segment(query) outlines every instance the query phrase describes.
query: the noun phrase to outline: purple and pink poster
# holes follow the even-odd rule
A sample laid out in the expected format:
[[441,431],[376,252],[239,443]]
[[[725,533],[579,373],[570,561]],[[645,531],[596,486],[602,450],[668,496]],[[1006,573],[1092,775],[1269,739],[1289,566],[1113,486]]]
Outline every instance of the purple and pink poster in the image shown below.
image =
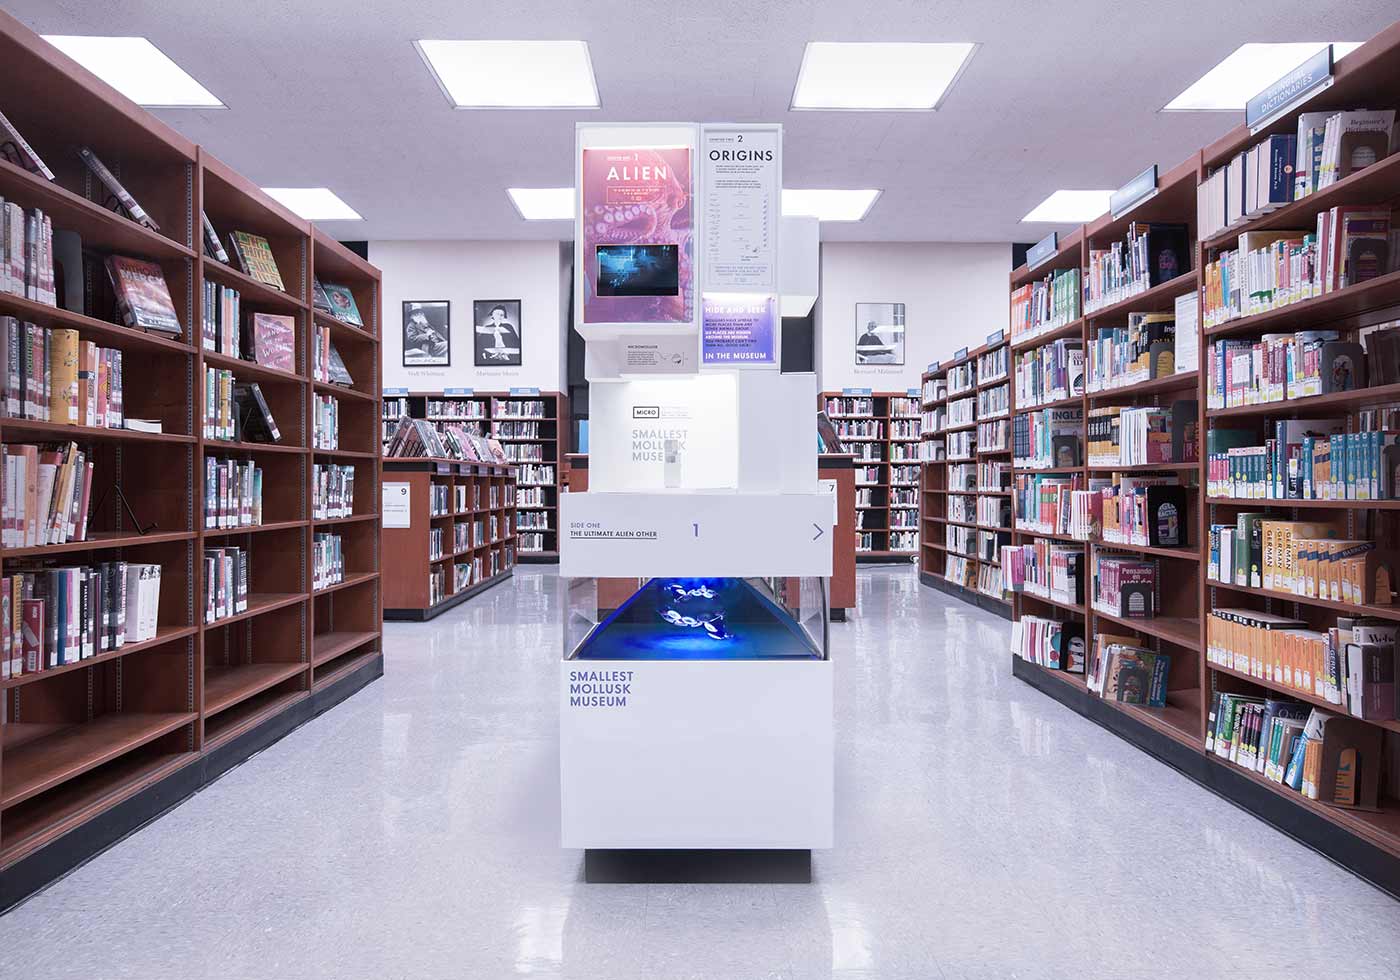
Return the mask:
[[774,302],[773,296],[735,295],[706,295],[703,300],[702,339],[702,365],[776,365]]
[[694,319],[693,200],[690,148],[671,148],[585,148],[582,152],[582,213],[583,323],[688,323]]

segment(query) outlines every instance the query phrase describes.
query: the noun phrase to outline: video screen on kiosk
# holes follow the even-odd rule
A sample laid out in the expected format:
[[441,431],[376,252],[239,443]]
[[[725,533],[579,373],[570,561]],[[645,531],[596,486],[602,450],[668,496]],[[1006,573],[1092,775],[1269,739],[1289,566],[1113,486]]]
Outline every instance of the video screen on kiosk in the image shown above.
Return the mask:
[[678,246],[674,244],[632,244],[628,245],[600,245],[596,246],[598,263],[597,292],[599,296],[676,296],[679,291],[679,275]]

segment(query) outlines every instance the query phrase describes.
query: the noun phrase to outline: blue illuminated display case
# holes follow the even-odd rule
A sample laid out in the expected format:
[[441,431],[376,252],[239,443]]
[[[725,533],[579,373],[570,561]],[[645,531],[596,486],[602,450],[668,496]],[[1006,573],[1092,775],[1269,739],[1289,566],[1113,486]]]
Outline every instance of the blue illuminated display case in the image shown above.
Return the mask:
[[823,660],[827,659],[826,581],[820,577],[744,578],[655,578],[643,580],[582,578],[570,580],[568,618],[565,631],[565,659],[576,661],[606,661]]

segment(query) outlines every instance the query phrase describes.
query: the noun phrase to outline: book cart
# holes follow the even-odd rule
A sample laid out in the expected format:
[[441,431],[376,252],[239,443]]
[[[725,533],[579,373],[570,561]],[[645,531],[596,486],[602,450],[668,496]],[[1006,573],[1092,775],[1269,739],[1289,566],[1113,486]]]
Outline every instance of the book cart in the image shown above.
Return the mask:
[[[920,581],[1008,619],[1011,615],[1010,597],[1001,587],[999,549],[1011,540],[1009,511],[1010,475],[1008,344],[1004,331],[997,331],[978,349],[957,351],[949,362],[931,364],[921,378],[923,461],[920,468]],[[949,402],[972,403],[971,419],[954,424],[949,421]]]
[[[98,80],[7,14],[0,12],[0,82],[9,119],[57,174],[54,182],[0,158],[0,198],[48,213],[55,229],[78,233],[86,253],[137,257],[158,262],[175,303],[182,334],[172,337],[119,326],[109,308],[80,313],[0,292],[0,312],[122,351],[126,418],[159,420],[159,433],[4,417],[0,429],[5,444],[76,441],[95,464],[87,539],[0,551],[4,574],[44,566],[120,561],[160,564],[161,582],[155,637],[4,681],[0,753],[0,908],[8,907],[111,844],[256,752],[381,675],[378,494],[380,278],[377,270],[263,194],[257,187]],[[295,371],[281,371],[201,349],[205,281],[239,288],[245,310],[286,314],[295,321]],[[277,444],[205,439],[203,390],[207,366],[259,384],[283,433]],[[205,458],[255,461],[264,475],[262,524],[222,530],[204,528]],[[280,292],[204,254],[201,211],[223,232],[235,228],[267,237],[286,286]],[[247,560],[247,608],[206,624],[204,553],[222,547],[240,547]],[[323,461],[354,467],[353,513],[333,520],[312,520],[312,466]],[[75,151],[90,145],[159,225],[157,232],[103,205],[103,188],[86,175]],[[312,381],[313,320],[327,325],[355,382],[350,389]],[[361,330],[312,312],[312,277],[338,282],[353,292],[366,326]],[[339,450],[311,450],[314,398],[329,393],[339,401]],[[344,568],[338,581],[313,589],[314,535],[337,534]]]
[[[1211,572],[1211,527],[1232,526],[1240,513],[1259,513],[1264,520],[1325,523],[1344,538],[1375,542],[1388,553],[1400,546],[1400,499],[1302,499],[1208,494],[1208,450],[1218,430],[1244,430],[1247,444],[1262,443],[1286,420],[1340,420],[1348,432],[1359,431],[1358,412],[1400,406],[1400,386],[1390,383],[1256,404],[1208,408],[1210,345],[1225,337],[1258,341],[1270,335],[1329,329],[1352,341],[1368,327],[1400,320],[1400,273],[1390,272],[1325,294],[1199,328],[1198,369],[1066,399],[1089,413],[1107,405],[1169,405],[1176,400],[1195,399],[1198,454],[1194,461],[1136,467],[1087,465],[1057,471],[1015,469],[1015,476],[1058,471],[1088,479],[1130,473],[1175,474],[1185,486],[1187,542],[1180,548],[1136,546],[1017,528],[1012,539],[1086,550],[1083,603],[1020,592],[1013,603],[1016,619],[1029,615],[1082,623],[1088,647],[1099,632],[1138,637],[1139,644],[1171,655],[1165,708],[1149,708],[1101,697],[1087,688],[1085,675],[1041,666],[1012,653],[1013,674],[1394,895],[1400,895],[1400,791],[1396,783],[1400,721],[1355,719],[1338,705],[1256,666],[1232,663],[1210,654],[1215,610],[1236,610],[1276,617],[1304,630],[1325,631],[1343,617],[1366,617],[1385,624],[1400,621],[1400,604],[1347,602],[1219,581]],[[1334,66],[1333,84],[1253,133],[1243,125],[1157,178],[1156,192],[1117,218],[1107,215],[1059,239],[1057,249],[1034,268],[1021,267],[1010,273],[1011,290],[1061,269],[1087,269],[1091,250],[1123,237],[1128,222],[1165,222],[1189,225],[1193,269],[1130,298],[1094,309],[1050,331],[1012,342],[1018,352],[1064,337],[1090,342],[1100,327],[1121,325],[1129,312],[1171,311],[1177,297],[1195,292],[1203,312],[1211,290],[1205,268],[1247,233],[1275,229],[1314,229],[1319,214],[1339,205],[1395,205],[1400,198],[1400,146],[1368,168],[1198,242],[1197,189],[1213,171],[1269,135],[1294,133],[1299,112],[1400,106],[1400,29],[1397,24]],[[1357,744],[1384,746],[1380,797],[1349,806],[1312,798],[1208,748],[1221,694],[1296,702],[1338,715]],[[1098,558],[1121,553],[1156,561],[1155,616],[1130,619],[1097,609],[1091,597]],[[1378,753],[1362,756],[1374,777]],[[1013,404],[1013,413],[1044,410]]]
[[568,399],[564,394],[531,388],[515,388],[505,391],[483,391],[461,388],[447,388],[440,391],[411,391],[399,388],[386,391],[383,411],[385,438],[392,430],[392,424],[404,415],[436,422],[475,423],[478,433],[500,440],[508,456],[516,465],[519,516],[517,557],[520,562],[554,563],[558,560],[558,497],[565,480],[564,461],[570,425]]
[[825,410],[836,428],[844,448],[854,457],[856,497],[856,561],[861,562],[892,562],[918,557],[919,526],[918,522],[920,421],[917,390],[901,392],[873,392],[869,389],[848,388],[841,391],[821,392],[818,409]]
[[385,458],[382,463],[386,498],[399,502],[387,510],[398,516],[383,527],[385,616],[389,620],[429,620],[512,575],[515,562],[516,466],[487,464],[446,459]]

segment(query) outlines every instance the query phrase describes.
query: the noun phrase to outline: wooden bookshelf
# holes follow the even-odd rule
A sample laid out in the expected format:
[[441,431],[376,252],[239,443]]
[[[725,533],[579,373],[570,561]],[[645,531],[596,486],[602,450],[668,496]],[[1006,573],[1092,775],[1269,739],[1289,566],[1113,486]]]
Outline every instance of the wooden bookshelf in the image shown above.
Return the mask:
[[[453,422],[473,425],[478,433],[499,438],[508,457],[518,464],[519,511],[524,524],[543,523],[543,527],[520,526],[519,562],[558,562],[558,497],[566,479],[565,466],[570,421],[567,395],[556,392],[545,392],[532,388],[516,388],[505,391],[480,391],[452,387],[442,391],[392,390],[384,402],[384,438],[388,437],[406,405],[409,416],[442,423]],[[428,412],[430,402],[450,405],[449,412]],[[543,479],[531,471],[534,465],[544,468]],[[511,409],[524,406],[527,412],[542,413],[530,416]],[[535,434],[519,435],[522,424],[536,428],[523,430]],[[534,455],[540,456],[538,460],[525,458]]]
[[[918,556],[920,479],[918,473],[921,436],[918,389],[896,392],[851,388],[820,393],[818,409],[826,410],[841,437],[843,448],[854,455],[857,522],[856,527],[856,557],[858,562],[885,562],[907,560]],[[869,400],[872,412],[830,412],[834,398],[837,405],[849,405],[852,399]]]
[[[0,910],[13,904],[381,674],[378,521],[380,278],[377,270],[263,194],[255,185],[115,92],[6,14],[0,11],[0,70],[6,114],[56,174],[54,183],[0,160],[0,198],[49,213],[55,229],[79,233],[84,252],[153,259],[165,275],[183,331],[177,338],[119,326],[109,298],[95,291],[76,312],[0,292],[0,313],[43,326],[76,329],[81,339],[123,351],[124,415],[161,421],[160,434],[14,418],[0,419],[0,437],[7,443],[76,441],[94,462],[93,503],[86,540],[0,551],[4,575],[49,562],[66,566],[118,560],[162,565],[157,635],[75,662],[6,679],[0,692]],[[350,286],[366,326],[337,333],[336,344],[354,378],[353,391],[325,390],[341,397],[340,445],[357,452],[354,516],[333,529],[342,536],[348,586],[333,599],[312,594],[312,541],[322,522],[312,519],[312,320],[312,276]],[[240,288],[244,313],[273,312],[294,317],[296,371],[283,372],[202,349],[204,282]],[[282,433],[280,443],[220,442],[203,435],[205,365],[260,384]],[[264,472],[262,525],[219,529],[204,527],[205,457],[255,461]],[[205,255],[201,211],[223,235],[236,229],[267,236],[287,290],[270,288]],[[249,573],[247,609],[207,624],[202,600],[206,547],[245,548]],[[108,208],[75,153],[88,144],[161,227],[155,232]],[[119,485],[146,531],[141,533],[110,490]],[[328,635],[337,637],[333,658],[312,659]]]
[[[435,617],[476,594],[511,577],[516,560],[516,465],[493,465],[445,459],[384,458],[382,465],[385,493],[395,500],[407,500],[408,527],[396,516],[394,525],[383,528],[385,619],[424,621]],[[391,510],[401,516],[402,504]],[[465,540],[457,541],[459,525]],[[442,539],[434,548],[434,538]]]
[[[1004,448],[995,438],[998,425],[1010,429],[1009,370],[1012,352],[1003,330],[976,349],[960,351],[954,359],[934,365],[920,377],[924,445],[920,501],[924,544],[920,557],[921,582],[1009,618],[1011,609],[1009,595],[1000,588],[1000,547],[1010,541],[1009,515],[1004,513],[1010,484],[982,480],[985,464],[1004,463],[1009,481],[1009,437]],[[972,422],[949,423],[949,405],[971,401]],[[967,455],[949,455],[950,446],[965,439],[969,443]],[[971,467],[972,481],[957,482],[952,475],[963,467]],[[981,521],[983,507],[997,510],[997,523]],[[970,532],[970,550],[955,548],[955,539]]]
[[[1084,410],[1103,405],[1167,405],[1180,398],[1196,399],[1199,461],[1156,468],[1084,466],[1072,470],[1086,487],[1090,475],[1161,471],[1190,484],[1187,496],[1188,547],[1182,549],[1124,545],[1016,530],[1017,543],[1043,537],[1086,548],[1086,596],[1092,593],[1092,558],[1103,553],[1137,554],[1158,559],[1158,611],[1152,619],[1130,619],[1095,610],[1092,601],[1077,605],[1018,594],[1014,616],[1027,613],[1081,621],[1089,638],[1101,631],[1135,633],[1150,647],[1173,654],[1165,710],[1108,702],[1087,691],[1083,676],[1044,668],[1012,655],[1012,673],[1387,890],[1400,896],[1400,787],[1383,783],[1378,813],[1317,802],[1205,749],[1212,699],[1222,692],[1293,700],[1345,716],[1345,710],[1313,694],[1213,662],[1207,656],[1207,631],[1211,610],[1224,607],[1285,614],[1321,631],[1336,623],[1338,616],[1368,616],[1384,622],[1400,617],[1392,604],[1359,605],[1216,581],[1209,576],[1211,526],[1231,523],[1241,511],[1264,512],[1280,519],[1330,520],[1346,537],[1375,541],[1385,550],[1400,548],[1400,500],[1240,499],[1204,493],[1207,471],[1206,432],[1221,428],[1253,430],[1260,445],[1273,434],[1274,422],[1292,419],[1345,419],[1347,431],[1358,431],[1358,411],[1400,406],[1400,385],[1391,384],[1277,402],[1210,408],[1210,345],[1221,339],[1258,341],[1266,333],[1330,329],[1353,341],[1370,327],[1400,320],[1400,273],[1389,274],[1264,312],[1239,316],[1199,330],[1199,369],[1122,388],[1085,393]],[[1063,237],[1053,259],[1036,269],[1019,268],[1009,277],[1012,289],[1043,276],[1047,269],[1087,268],[1089,251],[1122,235],[1129,221],[1186,223],[1191,229],[1193,270],[1136,296],[1102,307],[1039,337],[1012,340],[1018,352],[1058,337],[1077,337],[1088,343],[1099,326],[1121,325],[1129,311],[1170,310],[1177,297],[1195,291],[1205,311],[1205,267],[1249,231],[1315,228],[1318,214],[1338,205],[1394,205],[1400,197],[1400,145],[1378,163],[1319,191],[1198,242],[1196,189],[1213,171],[1269,134],[1295,132],[1299,111],[1400,106],[1400,24],[1396,24],[1336,64],[1333,84],[1253,135],[1243,125],[1159,176],[1157,194],[1119,218],[1106,215]],[[1377,719],[1390,759],[1400,750],[1400,722]]]

